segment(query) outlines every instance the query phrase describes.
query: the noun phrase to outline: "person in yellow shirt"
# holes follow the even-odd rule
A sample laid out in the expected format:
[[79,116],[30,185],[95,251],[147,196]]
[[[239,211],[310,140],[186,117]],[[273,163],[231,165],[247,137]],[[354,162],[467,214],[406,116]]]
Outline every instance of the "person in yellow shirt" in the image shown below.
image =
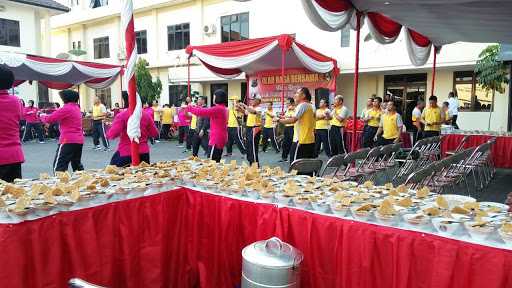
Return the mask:
[[261,96],[255,96],[252,101],[250,106],[240,103],[237,106],[239,111],[243,112],[247,115],[246,128],[247,154],[247,159],[250,164],[259,163],[258,152],[259,148],[259,144],[261,137],[261,127],[264,110],[265,109],[260,106],[261,102]]
[[161,139],[168,140],[169,140],[169,132],[174,120],[174,110],[167,104],[166,103],[161,111],[161,122],[162,126],[161,133]]
[[295,102],[298,104],[295,110],[295,115],[288,118],[283,117],[278,121],[283,124],[294,124],[294,132],[292,148],[291,147],[290,163],[298,159],[311,158],[315,158],[315,136],[314,132],[315,126],[315,114],[313,105],[311,103],[312,98],[309,89],[306,87],[302,87],[295,93]]
[[363,147],[373,147],[375,144],[373,140],[379,127],[382,113],[381,107],[382,97],[376,97],[373,100],[372,108],[367,111],[364,119],[366,125],[363,132]]
[[[286,124],[284,125],[284,129],[282,145],[281,144],[282,151],[281,160],[278,161],[281,162],[287,162],[290,152],[293,141],[294,129],[294,124],[292,123],[290,124]],[[285,114],[285,118],[290,118],[294,116],[295,114],[295,102],[293,98],[288,98],[288,103],[287,110]]]
[[243,120],[243,116],[240,112],[236,110],[238,100],[234,100],[228,109],[229,116],[228,114],[228,141],[226,145],[226,152],[225,157],[229,157],[232,156],[233,144],[237,143],[236,144],[241,154],[245,154],[246,150],[243,139],[242,135],[242,131],[241,124]]
[[400,137],[403,125],[403,122],[400,114],[396,110],[396,106],[393,101],[389,101],[386,106],[387,106],[387,113],[382,114],[378,130],[374,138],[374,142],[379,142],[380,145],[386,145],[400,142]]
[[263,147],[262,148],[263,152],[267,151],[269,139],[273,148],[275,149],[276,153],[280,153],[276,137],[275,126],[274,118],[277,116],[274,112],[273,108],[273,104],[274,103],[270,102],[267,104],[267,108],[264,114],[264,121],[262,135],[262,143]]
[[334,100],[333,109],[331,114],[332,118],[330,122],[329,138],[331,153],[332,157],[333,156],[346,152],[343,134],[344,132],[343,130],[345,126],[347,118],[349,117],[349,113],[348,109],[343,105],[344,101],[342,95],[337,95]]
[[155,139],[156,143],[160,137],[161,127],[161,110],[159,106],[158,100],[154,100],[152,104],[153,114],[154,121],[155,125],[159,131],[159,137],[158,135]]
[[421,122],[421,117],[423,108],[424,109],[425,105],[424,101],[421,99],[419,99],[416,105],[411,114],[412,117],[411,117],[413,125],[413,132],[412,130],[413,136],[413,143],[414,145],[417,141],[422,139],[423,124]]
[[444,115],[442,116],[444,116],[443,120],[443,124],[450,125],[452,125],[453,120],[453,116],[452,116],[450,111],[449,108],[449,102],[445,101],[442,106],[442,111]]
[[107,151],[109,148],[109,142],[106,136],[106,130],[105,132],[104,122],[107,116],[107,110],[104,104],[102,104],[100,98],[96,97],[94,101],[93,109],[92,113],[93,121],[93,141],[95,150],[101,150],[99,143],[99,139],[101,138],[102,143],[104,147],[103,150]]
[[444,121],[444,113],[441,109],[437,104],[437,96],[429,96],[429,106],[423,110],[421,118],[421,122],[425,125],[424,130],[423,137],[426,138],[430,137],[439,136],[441,129],[441,125]]
[[325,153],[328,157],[331,157],[330,145],[329,140],[328,134],[329,128],[329,122],[331,119],[330,111],[328,107],[327,101],[324,99],[319,100],[319,108],[316,110],[315,115],[316,122],[315,127],[315,153],[318,158],[322,146]]

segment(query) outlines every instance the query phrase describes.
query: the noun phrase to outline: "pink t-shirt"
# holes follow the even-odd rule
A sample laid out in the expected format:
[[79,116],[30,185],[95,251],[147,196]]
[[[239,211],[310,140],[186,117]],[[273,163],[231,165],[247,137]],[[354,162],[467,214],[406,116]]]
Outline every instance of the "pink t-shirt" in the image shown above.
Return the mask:
[[41,120],[45,123],[59,123],[60,136],[59,141],[60,144],[66,144],[70,143],[83,144],[84,141],[82,125],[82,116],[79,105],[76,103],[65,103],[63,107],[57,110],[49,115],[42,115]]
[[149,115],[153,122],[154,120],[154,111],[152,107],[147,107],[142,110]]
[[178,117],[179,123],[178,121],[178,126],[190,126],[191,118],[188,114],[187,116],[187,108],[185,107],[180,107],[182,108],[177,108],[178,110]]
[[[117,115],[114,120],[110,128],[107,133],[107,138],[109,139],[120,138],[117,150],[122,157],[126,156],[130,156],[131,152],[130,148],[131,142],[127,134],[127,123],[130,115],[128,110],[125,110]],[[147,113],[142,113],[142,116],[140,124],[141,136],[139,140],[139,154],[149,153],[149,146],[147,142],[149,137],[154,137],[158,136],[158,131],[154,123],[150,117]]]
[[16,96],[8,94],[7,90],[0,90],[0,165],[14,164],[24,162],[24,157],[21,145],[19,132],[20,126],[20,121],[22,118],[23,112],[22,103]]
[[24,116],[27,123],[36,123],[40,122],[40,119],[38,114],[39,110],[39,109],[35,107],[31,107],[27,106],[24,110]]
[[228,137],[227,129],[228,111],[227,107],[223,105],[217,104],[212,107],[205,107],[191,106],[187,108],[188,112],[189,112],[199,117],[205,117],[210,118],[210,128],[209,145],[222,150],[227,141]]

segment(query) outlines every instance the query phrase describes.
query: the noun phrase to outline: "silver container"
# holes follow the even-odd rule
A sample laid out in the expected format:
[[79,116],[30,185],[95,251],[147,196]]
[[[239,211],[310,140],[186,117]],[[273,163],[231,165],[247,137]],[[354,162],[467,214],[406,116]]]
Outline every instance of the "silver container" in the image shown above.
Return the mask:
[[243,262],[242,269],[242,288],[296,288],[300,287],[300,264],[303,259],[303,253],[292,246],[283,242],[278,237],[274,237],[270,239],[256,242],[246,247],[242,251]]

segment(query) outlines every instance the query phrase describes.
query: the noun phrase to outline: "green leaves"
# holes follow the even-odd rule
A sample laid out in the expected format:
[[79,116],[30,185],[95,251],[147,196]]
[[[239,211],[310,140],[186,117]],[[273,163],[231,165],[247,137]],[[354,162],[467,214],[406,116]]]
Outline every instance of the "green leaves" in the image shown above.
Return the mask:
[[507,77],[507,72],[506,65],[502,62],[498,60],[498,58],[500,51],[500,45],[489,45],[479,54],[479,58],[476,63],[475,70],[476,75],[479,83],[484,89],[489,90],[497,91],[500,93],[505,93],[505,88],[504,84],[507,84],[509,80]]
[[140,96],[142,101],[147,103],[151,106],[152,101],[159,100],[162,89],[162,83],[158,76],[154,82],[152,76],[148,68],[149,64],[145,59],[141,58],[140,57],[136,65],[135,74],[137,86],[137,90]]

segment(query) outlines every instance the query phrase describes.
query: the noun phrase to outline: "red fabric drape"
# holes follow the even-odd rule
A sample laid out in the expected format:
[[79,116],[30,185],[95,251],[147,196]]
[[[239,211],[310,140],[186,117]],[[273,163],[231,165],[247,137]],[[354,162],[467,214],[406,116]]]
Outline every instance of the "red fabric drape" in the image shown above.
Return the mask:
[[199,46],[189,46],[185,49],[187,54],[192,54],[194,50],[195,50],[211,55],[222,57],[232,57],[243,56],[257,51],[262,49],[270,44],[276,40],[280,40],[279,36],[275,36],[273,37],[260,38],[241,41],[226,42],[218,44],[205,45]]
[[40,83],[48,88],[52,89],[61,90],[68,89],[74,85],[70,83],[57,82],[47,81],[39,81],[39,83]]
[[[512,137],[502,136],[496,136],[496,142],[492,149],[492,156],[494,164],[497,168],[512,168]],[[464,137],[464,135],[456,134],[451,134],[444,136],[442,144],[442,151],[444,156],[446,151],[451,151],[455,150],[460,143]],[[481,135],[473,135],[465,142],[464,148],[475,147],[486,142],[495,136]]]
[[402,27],[402,25],[387,17],[379,13],[371,12],[367,12],[367,16],[372,23],[375,28],[376,29],[377,29],[380,34],[388,38],[393,38],[399,35]]
[[0,287],[66,287],[66,281],[73,277],[79,277],[111,288],[150,287],[174,287],[233,288],[241,282],[241,249],[250,243],[276,236],[300,249],[305,256],[302,266],[302,287],[362,287],[446,288],[450,287],[485,288],[512,287],[512,251],[477,245],[432,235],[341,219],[289,208],[280,208],[272,204],[262,204],[199,192],[185,188],[175,190],[147,197],[117,202],[82,210],[61,213],[53,216],[13,225],[0,225]]
[[411,37],[411,38],[415,44],[421,47],[427,47],[431,43],[429,39],[421,34],[409,28],[408,27],[408,31]]

